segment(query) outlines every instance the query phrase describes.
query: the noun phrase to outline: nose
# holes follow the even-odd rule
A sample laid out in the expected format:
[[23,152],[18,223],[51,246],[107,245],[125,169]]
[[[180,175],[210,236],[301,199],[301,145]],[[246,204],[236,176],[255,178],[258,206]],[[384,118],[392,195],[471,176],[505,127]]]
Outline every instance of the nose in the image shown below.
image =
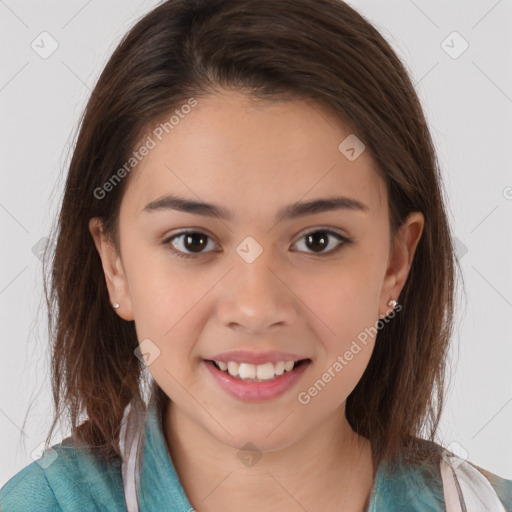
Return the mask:
[[217,307],[217,312],[220,322],[226,327],[253,334],[265,334],[270,328],[292,326],[296,319],[298,307],[297,303],[298,299],[293,292],[293,283],[287,283],[290,279],[289,274],[282,270],[276,263],[275,257],[264,251],[255,260],[249,263],[240,257],[236,256],[233,269],[229,276],[222,285]]

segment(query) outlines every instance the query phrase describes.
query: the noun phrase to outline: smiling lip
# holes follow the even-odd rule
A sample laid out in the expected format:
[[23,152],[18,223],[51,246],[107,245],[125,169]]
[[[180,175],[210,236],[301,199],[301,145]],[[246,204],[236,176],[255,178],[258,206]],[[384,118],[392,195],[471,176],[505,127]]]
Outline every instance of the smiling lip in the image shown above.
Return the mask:
[[207,358],[207,360],[220,361],[225,362],[234,361],[240,363],[247,363],[257,365],[267,363],[269,362],[274,364],[280,361],[299,361],[304,359],[308,359],[307,357],[289,353],[273,351],[259,352],[244,350],[234,350],[236,351],[224,352]]
[[[302,376],[312,362],[308,359],[296,365],[294,369],[290,371],[285,371],[281,376],[276,376],[273,380],[256,382],[245,381],[234,377],[216,367],[211,360],[204,360],[203,363],[214,379],[225,392],[241,401],[254,402],[273,399],[283,394],[294,386]],[[233,357],[232,352],[228,356]]]

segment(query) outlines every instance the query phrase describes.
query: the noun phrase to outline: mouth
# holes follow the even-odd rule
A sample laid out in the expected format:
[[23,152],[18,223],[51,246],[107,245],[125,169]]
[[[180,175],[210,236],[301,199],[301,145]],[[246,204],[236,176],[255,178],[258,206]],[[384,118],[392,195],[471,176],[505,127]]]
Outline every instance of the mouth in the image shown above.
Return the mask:
[[227,362],[210,360],[206,360],[207,363],[212,365],[218,370],[228,374],[235,379],[247,382],[265,382],[272,381],[277,379],[286,373],[296,370],[300,365],[309,363],[311,359],[303,359],[295,361],[279,361],[275,363],[266,363],[257,365],[248,363],[240,363],[233,361]]
[[294,386],[302,376],[312,362],[310,358],[294,361],[278,361],[274,363],[269,362],[257,365],[232,361],[225,362],[212,360],[204,360],[205,365],[217,384],[226,392],[232,396],[244,401],[257,401],[273,399],[283,394]]

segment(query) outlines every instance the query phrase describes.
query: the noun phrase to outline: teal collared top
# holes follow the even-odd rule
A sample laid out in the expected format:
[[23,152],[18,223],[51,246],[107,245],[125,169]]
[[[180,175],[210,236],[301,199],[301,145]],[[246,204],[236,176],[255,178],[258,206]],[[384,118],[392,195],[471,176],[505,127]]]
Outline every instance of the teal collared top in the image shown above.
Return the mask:
[[[39,459],[24,468],[10,479],[0,491],[0,512],[88,511],[126,511],[120,459],[109,465],[98,460],[84,447],[75,447],[70,436],[48,451]],[[154,401],[149,408],[145,423],[142,469],[139,490],[139,502],[140,512],[157,512],[161,511],[190,512],[195,510],[190,503],[181,484],[168,451],[157,409]],[[434,481],[428,480],[423,470],[407,470],[399,466],[395,467],[392,474],[384,474],[385,462],[378,468],[367,512],[439,512],[445,510],[441,477]],[[512,481],[487,472],[487,478],[497,493],[507,512],[512,511]],[[202,507],[197,503],[199,512]]]

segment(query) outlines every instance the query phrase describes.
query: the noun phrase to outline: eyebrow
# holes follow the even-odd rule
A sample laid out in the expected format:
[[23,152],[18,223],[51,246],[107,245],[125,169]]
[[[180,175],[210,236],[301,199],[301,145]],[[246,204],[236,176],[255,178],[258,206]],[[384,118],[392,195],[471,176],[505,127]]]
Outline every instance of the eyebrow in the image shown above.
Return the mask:
[[[276,222],[293,219],[313,214],[340,209],[367,212],[369,211],[369,207],[356,199],[344,196],[335,196],[303,202],[298,202],[285,206],[278,211],[275,218]],[[176,196],[171,194],[152,201],[144,207],[143,212],[152,212],[164,210],[175,210],[202,216],[215,217],[226,220],[231,221],[234,217],[233,213],[229,210],[222,206],[211,203],[197,201]]]

